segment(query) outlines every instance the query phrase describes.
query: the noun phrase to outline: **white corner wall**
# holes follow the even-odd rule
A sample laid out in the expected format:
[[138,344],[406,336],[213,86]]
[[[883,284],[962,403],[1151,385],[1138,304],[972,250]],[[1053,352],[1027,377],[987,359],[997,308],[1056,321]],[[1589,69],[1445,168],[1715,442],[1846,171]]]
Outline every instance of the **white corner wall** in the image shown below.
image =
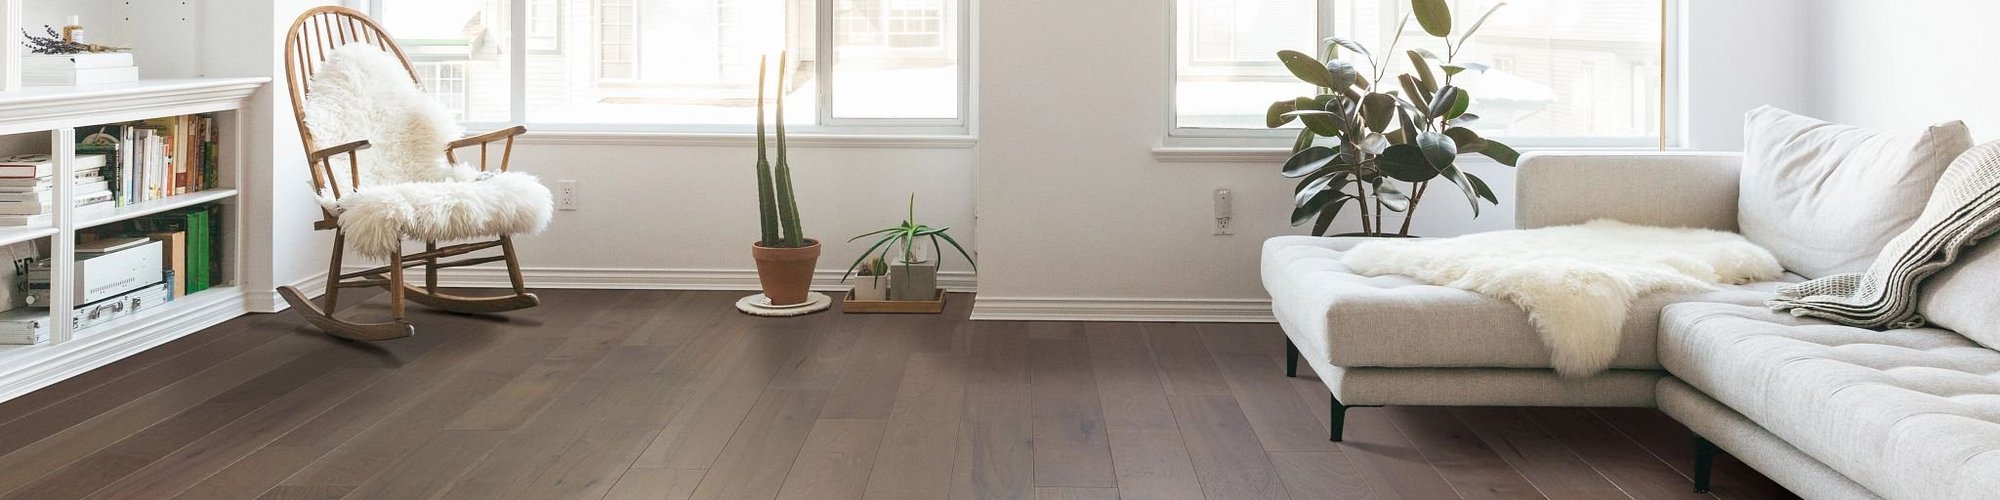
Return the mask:
[[1889,2],[1873,0],[1819,0],[1811,10],[1808,60],[1813,93],[1812,110],[1823,119],[1873,128],[1915,127],[1951,120],[1965,120],[1977,140],[2000,139],[2000,94],[1990,90],[2000,79],[2000,65],[1992,64],[1995,49],[2000,47],[2000,35],[1991,24],[2000,17],[2000,3],[1984,0],[1930,0],[1922,2]]

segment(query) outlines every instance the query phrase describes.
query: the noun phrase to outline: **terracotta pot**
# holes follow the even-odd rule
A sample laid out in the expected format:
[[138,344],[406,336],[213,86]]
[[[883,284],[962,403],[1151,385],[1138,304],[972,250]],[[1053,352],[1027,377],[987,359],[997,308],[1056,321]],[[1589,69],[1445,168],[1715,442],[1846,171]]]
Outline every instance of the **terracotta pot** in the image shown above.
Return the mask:
[[817,261],[823,247],[817,240],[807,239],[807,245],[799,248],[769,248],[753,242],[752,251],[763,292],[770,300],[772,305],[781,306],[803,303],[807,300]]

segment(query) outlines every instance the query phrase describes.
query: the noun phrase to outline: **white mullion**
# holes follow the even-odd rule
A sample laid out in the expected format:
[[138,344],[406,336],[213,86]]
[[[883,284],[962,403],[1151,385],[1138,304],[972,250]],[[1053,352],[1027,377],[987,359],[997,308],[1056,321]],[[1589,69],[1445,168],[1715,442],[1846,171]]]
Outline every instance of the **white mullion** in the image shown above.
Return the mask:
[[509,0],[509,34],[510,120],[514,123],[522,123],[526,121],[527,89],[526,65],[528,44],[527,35],[527,12],[529,0]]
[[833,121],[833,103],[835,88],[832,74],[837,52],[835,47],[837,10],[836,0],[815,0],[815,8],[815,77],[818,83],[819,107],[816,120],[818,125],[825,126]]
[[76,288],[82,286],[74,280],[76,234],[74,189],[75,169],[75,129],[71,127],[60,127],[51,132],[51,160],[54,164],[51,194],[52,225],[58,232],[51,237],[50,252],[49,317],[51,342],[61,343],[71,341],[75,335],[72,313],[75,307]]

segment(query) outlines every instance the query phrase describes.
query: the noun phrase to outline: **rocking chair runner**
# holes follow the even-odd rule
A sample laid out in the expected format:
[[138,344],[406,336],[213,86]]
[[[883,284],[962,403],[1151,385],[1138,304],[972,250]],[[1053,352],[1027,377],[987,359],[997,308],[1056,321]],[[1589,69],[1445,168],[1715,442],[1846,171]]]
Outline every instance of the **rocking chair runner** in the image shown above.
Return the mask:
[[[461,313],[493,313],[537,306],[539,297],[527,291],[510,236],[504,233],[490,239],[440,247],[438,241],[426,239],[426,251],[406,255],[399,249],[388,256],[389,264],[355,272],[343,272],[342,259],[347,243],[339,210],[323,207],[323,219],[314,224],[315,230],[335,230],[326,291],[319,304],[313,304],[295,287],[279,287],[280,295],[312,324],[337,337],[367,341],[396,339],[414,335],[414,326],[405,320],[405,299],[434,308]],[[311,8],[292,23],[285,45],[285,68],[294,111],[316,191],[336,202],[362,189],[363,171],[357,152],[371,147],[367,139],[324,147],[316,142],[306,118],[306,104],[316,72],[328,65],[337,48],[351,44],[367,44],[394,55],[414,83],[423,84],[402,49],[377,23],[357,11],[335,6]],[[503,261],[507,267],[513,293],[491,297],[463,297],[438,291],[439,269],[475,265]],[[515,137],[526,132],[524,127],[518,126],[448,142],[443,153],[448,162],[458,164],[457,150],[478,146],[478,169],[482,172],[507,172]],[[388,323],[363,324],[333,318],[342,288],[383,287],[389,292],[393,319]],[[405,282],[406,268],[423,267],[424,283],[421,288]],[[497,247],[501,255],[443,260]],[[496,143],[503,144],[496,165],[490,151]],[[336,163],[346,163],[345,168],[336,168]]]

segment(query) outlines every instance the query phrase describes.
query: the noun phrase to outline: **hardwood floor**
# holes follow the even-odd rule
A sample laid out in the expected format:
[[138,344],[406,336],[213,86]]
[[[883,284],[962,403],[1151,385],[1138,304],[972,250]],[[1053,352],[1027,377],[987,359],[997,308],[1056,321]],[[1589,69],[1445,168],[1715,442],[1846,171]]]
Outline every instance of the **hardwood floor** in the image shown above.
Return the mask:
[[[244,317],[0,405],[0,498],[262,498],[951,499],[1791,498],[1790,494],[1737,461],[1721,458],[1712,496],[1691,492],[1691,435],[1653,409],[1388,407],[1350,410],[1346,443],[1327,442],[1327,391],[1305,368],[1295,380],[1283,377],[1283,335],[1272,325],[970,322],[970,296],[955,295],[945,316],[820,315],[787,319],[753,318],[732,310],[740,292],[543,291],[544,306],[501,317],[450,315],[413,307],[418,336],[380,344],[346,343],[322,336],[291,313]],[[387,314],[382,295],[350,307],[364,314]]]

